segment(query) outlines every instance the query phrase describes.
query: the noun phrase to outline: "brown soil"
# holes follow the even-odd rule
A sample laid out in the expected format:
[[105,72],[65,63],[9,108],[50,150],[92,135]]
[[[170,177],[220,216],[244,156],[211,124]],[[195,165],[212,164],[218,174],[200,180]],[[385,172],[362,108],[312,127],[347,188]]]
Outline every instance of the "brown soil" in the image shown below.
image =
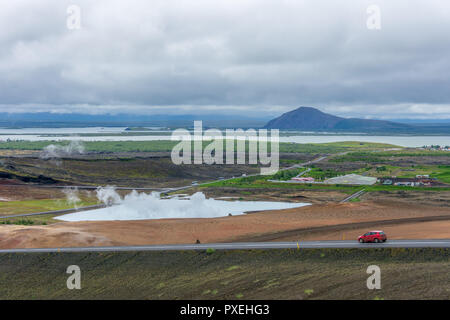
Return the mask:
[[[10,201],[34,200],[47,199],[56,199],[65,198],[65,194],[63,193],[61,189],[45,188],[34,187],[30,185],[10,185],[0,184],[0,198],[6,198]],[[14,180],[11,184],[15,184]],[[87,194],[85,191],[82,192]]]
[[48,226],[39,226],[31,227],[4,225],[0,227],[0,238],[1,248],[34,248],[57,247],[86,246],[118,245],[119,243],[114,242],[101,235],[97,234],[95,235],[81,230],[81,229],[68,226],[62,226],[55,228]]
[[440,192],[423,190],[417,191],[406,191],[398,190],[396,191],[386,191],[370,192],[363,195],[362,199],[366,200],[381,201],[395,201],[402,202],[406,204],[419,204],[430,207],[431,206],[435,206],[450,207],[450,191],[438,191]]
[[201,189],[183,190],[179,192],[185,192],[192,193],[198,191],[203,192],[208,198],[229,197],[237,199],[243,198],[246,201],[277,201],[298,202],[320,204],[318,203],[338,202],[349,196],[349,194],[335,190],[291,190],[283,188],[273,188],[261,189],[247,188],[249,189],[241,188],[237,189],[231,188],[210,187]]
[[31,156],[35,156],[39,154],[40,152],[41,151],[33,150],[15,150],[4,149],[0,150],[0,156],[5,157],[16,157]]
[[[382,229],[386,233],[389,239],[445,239],[450,238],[450,220],[446,221],[436,221],[415,223],[411,223],[395,225],[379,225],[375,224],[370,228],[376,230]],[[301,238],[304,240],[344,240],[357,239],[358,236],[368,231],[367,229],[360,229],[348,230],[317,234],[313,235],[306,235]],[[297,240],[292,238],[285,238],[284,239],[280,239],[277,241]]]
[[[131,245],[193,243],[198,239],[203,243],[222,242],[250,239],[260,239],[260,241],[274,241],[287,240],[285,232],[290,232],[288,238],[296,240],[307,239],[342,239],[342,236],[353,239],[367,229],[380,229],[376,221],[422,217],[448,216],[450,221],[450,208],[423,206],[391,201],[375,202],[368,201],[356,203],[311,205],[307,207],[275,211],[269,211],[238,216],[210,219],[176,219],[129,221],[89,222],[62,222],[47,226],[16,226],[4,225],[0,226],[0,248],[39,247],[55,247],[97,245]],[[410,238],[450,238],[449,221],[410,223],[406,225],[404,221],[398,220],[401,224],[393,222],[382,227],[388,233],[389,239]],[[336,225],[335,230],[326,230],[309,234],[304,232],[305,228],[325,227]],[[375,221],[362,228],[348,226],[348,224],[366,222]],[[439,225],[436,231],[432,228]]]

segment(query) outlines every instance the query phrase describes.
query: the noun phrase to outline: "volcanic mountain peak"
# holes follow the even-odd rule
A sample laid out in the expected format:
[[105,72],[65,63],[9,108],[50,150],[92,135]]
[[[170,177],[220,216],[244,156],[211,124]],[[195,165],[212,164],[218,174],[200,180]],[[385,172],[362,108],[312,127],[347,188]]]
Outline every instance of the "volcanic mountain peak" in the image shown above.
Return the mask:
[[303,106],[292,111],[282,114],[281,116],[270,121],[266,124],[265,128],[272,129],[296,130],[315,131],[323,131],[327,130],[340,131],[358,131],[362,132],[373,131],[378,131],[382,132],[386,130],[391,131],[404,131],[414,127],[406,124],[387,121],[351,118],[344,118],[325,113],[315,108]]
[[315,108],[311,107],[305,107],[303,106],[292,111],[286,113],[275,119],[274,119],[267,123],[266,128],[291,129],[314,130],[323,130],[332,129],[340,121],[344,119],[333,115],[327,114]]

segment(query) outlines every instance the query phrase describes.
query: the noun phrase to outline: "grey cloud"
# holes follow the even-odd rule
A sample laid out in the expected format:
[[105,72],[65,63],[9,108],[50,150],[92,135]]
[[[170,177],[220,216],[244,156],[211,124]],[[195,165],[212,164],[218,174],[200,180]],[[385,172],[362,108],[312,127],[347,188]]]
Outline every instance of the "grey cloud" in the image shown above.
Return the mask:
[[430,111],[442,117],[450,118],[450,44],[447,40],[450,27],[450,4],[446,1],[433,0],[425,2],[417,0],[377,1],[381,9],[382,30],[372,32],[366,28],[366,9],[373,1],[350,2],[343,0],[324,1],[264,0],[208,0],[188,1],[176,0],[128,1],[110,0],[91,1],[85,0],[75,1],[81,9],[82,29],[69,31],[66,27],[66,9],[73,1],[31,1],[19,0],[2,5],[0,17],[0,111],[6,111],[105,112],[129,111],[135,113],[201,111],[210,112],[214,110],[233,113],[256,111],[276,114],[301,105],[311,105],[342,114],[358,114],[388,117],[430,117]]

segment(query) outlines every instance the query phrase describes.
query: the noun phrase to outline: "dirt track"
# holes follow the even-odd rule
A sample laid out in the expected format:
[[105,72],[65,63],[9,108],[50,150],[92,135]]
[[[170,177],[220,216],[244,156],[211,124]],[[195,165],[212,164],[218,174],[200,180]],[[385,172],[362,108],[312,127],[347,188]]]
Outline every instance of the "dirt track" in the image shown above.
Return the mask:
[[[4,225],[0,226],[0,248],[16,248],[119,245],[169,244],[182,243],[194,243],[198,238],[202,243],[213,242],[223,242],[241,240],[267,241],[292,240],[333,239],[352,238],[368,229],[377,229],[382,228],[389,231],[388,235],[390,239],[413,238],[450,238],[450,222],[446,220],[435,222],[419,222],[411,218],[428,217],[420,220],[432,220],[439,215],[443,219],[450,218],[450,208],[437,207],[431,208],[424,206],[390,201],[376,202],[368,202],[337,204],[315,205],[307,207],[275,211],[269,211],[237,216],[212,219],[178,219],[98,222],[63,222],[45,226],[24,226]],[[315,228],[313,233],[304,231],[311,228]]]

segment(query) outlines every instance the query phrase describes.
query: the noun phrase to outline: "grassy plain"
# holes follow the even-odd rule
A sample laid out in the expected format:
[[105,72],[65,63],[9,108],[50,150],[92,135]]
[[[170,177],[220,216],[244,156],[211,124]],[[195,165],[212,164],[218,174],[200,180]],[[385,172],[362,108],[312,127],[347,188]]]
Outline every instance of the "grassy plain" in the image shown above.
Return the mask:
[[[273,191],[285,190],[309,192],[324,191],[318,195],[323,202],[323,192],[328,192],[335,201],[336,192],[343,194],[351,194],[363,188],[358,186],[336,185],[277,183],[268,180],[287,180],[306,169],[300,168],[280,172],[272,176],[241,177],[242,173],[249,174],[259,173],[258,165],[185,165],[177,166],[172,163],[169,152],[178,141],[127,141],[87,142],[83,143],[87,153],[83,155],[68,156],[56,161],[39,158],[39,152],[49,144],[67,145],[67,142],[44,141],[37,142],[12,141],[0,143],[0,148],[7,154],[1,155],[0,175],[6,178],[27,182],[92,185],[111,185],[131,187],[169,187],[190,185],[192,181],[206,182],[223,177],[240,177],[231,180],[214,182],[196,189],[218,196],[228,194],[230,190],[235,190],[238,198],[245,197],[245,193],[252,189],[267,195]],[[285,167],[305,162],[327,154],[327,159],[308,167],[311,170],[303,175],[321,181],[327,178],[353,173],[377,177],[395,176],[400,177],[413,177],[418,174],[428,174],[444,183],[450,183],[449,152],[430,151],[402,148],[387,144],[355,142],[340,142],[336,143],[310,144],[280,143],[280,164]],[[43,199],[30,198],[23,202],[0,203],[0,214],[25,213],[39,211],[66,209],[67,205],[47,197]],[[379,193],[386,192],[442,192],[449,191],[450,187],[442,186],[438,188],[420,187],[403,187],[376,185],[364,187],[367,192]],[[28,150],[33,150],[38,153],[27,156],[23,154]],[[10,196],[10,191],[5,189],[0,195]]]
[[[393,145],[377,143],[353,142],[348,142],[325,143],[315,144],[279,143],[279,151],[283,153],[335,153],[351,151],[360,151],[383,150],[389,148],[399,148]],[[156,140],[158,141],[95,141],[83,142],[86,151],[91,152],[169,152],[180,142],[176,141]],[[9,141],[0,143],[0,149],[9,150],[41,150],[51,144],[65,146],[69,144],[69,142],[50,141]],[[204,141],[203,147],[207,146],[211,142]],[[248,141],[246,144],[246,150],[248,150]],[[238,145],[235,142],[235,151]],[[226,150],[225,145],[224,141],[224,150]]]
[[48,225],[54,223],[60,222],[60,220],[55,220],[54,218],[58,215],[52,214],[46,214],[44,215],[40,215],[24,217],[9,217],[2,219],[0,219],[0,224],[3,225],[31,225],[29,226],[35,225],[33,226],[40,225]]
[[[42,212],[60,210],[73,208],[76,204],[67,202],[66,199],[39,199],[37,200],[9,201],[4,201],[0,202],[0,216],[3,216],[26,213]],[[83,200],[76,203],[78,207],[93,205],[98,201],[91,199],[89,200]]]
[[418,190],[439,192],[444,191],[449,191],[450,187],[441,187],[437,188],[423,187],[385,186],[387,185],[358,186],[346,185],[311,184],[307,183],[287,183],[267,181],[272,179],[274,176],[258,176],[256,177],[242,177],[229,180],[210,183],[202,186],[201,188],[206,188],[210,187],[215,188],[227,188],[225,187],[234,188],[264,188],[268,189],[273,188],[289,189],[304,190],[339,190],[346,193],[354,193],[362,189],[368,191],[418,191]]

